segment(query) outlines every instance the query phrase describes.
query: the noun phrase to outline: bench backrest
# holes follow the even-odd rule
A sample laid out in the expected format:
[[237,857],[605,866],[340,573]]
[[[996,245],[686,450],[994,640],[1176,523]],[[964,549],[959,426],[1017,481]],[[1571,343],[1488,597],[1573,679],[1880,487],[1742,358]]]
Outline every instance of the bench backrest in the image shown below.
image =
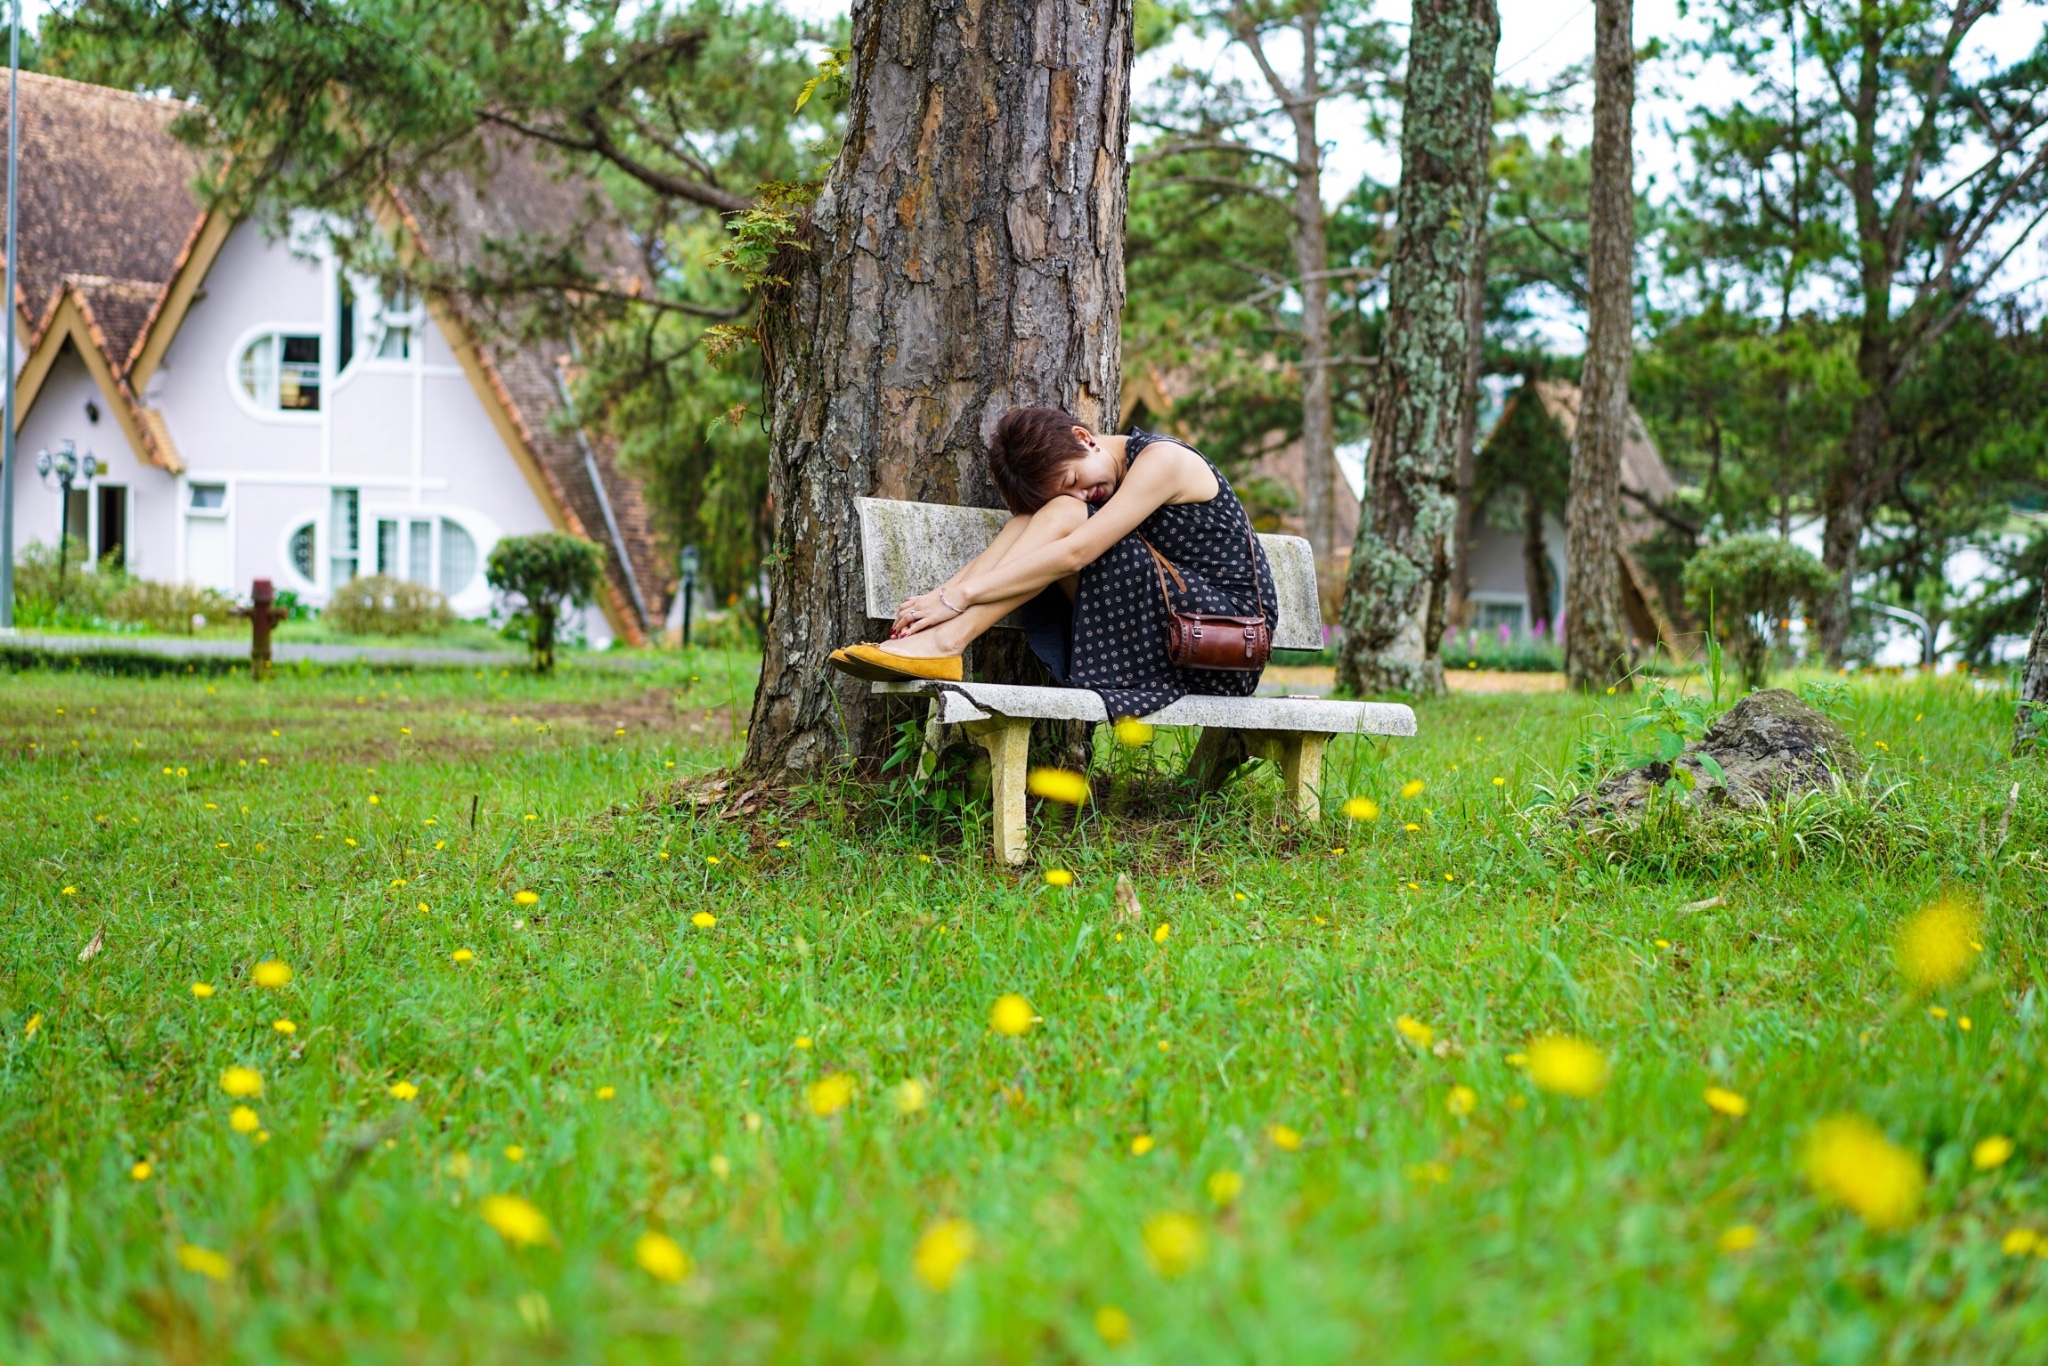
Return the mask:
[[[888,621],[905,598],[934,589],[944,583],[958,568],[986,548],[1007,521],[1008,514],[1000,510],[859,497],[867,614]],[[1324,645],[1313,554],[1308,542],[1298,536],[1259,535],[1271,565],[1279,600],[1274,625],[1274,645],[1283,650],[1320,650]]]

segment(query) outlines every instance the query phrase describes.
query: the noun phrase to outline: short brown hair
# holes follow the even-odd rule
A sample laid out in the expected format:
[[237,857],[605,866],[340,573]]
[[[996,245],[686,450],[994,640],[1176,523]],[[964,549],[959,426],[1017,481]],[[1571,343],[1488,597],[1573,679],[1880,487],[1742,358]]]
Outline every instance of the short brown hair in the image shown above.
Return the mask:
[[1014,514],[1025,515],[1041,510],[1056,494],[1060,472],[1085,452],[1073,429],[1083,425],[1063,410],[1047,407],[1012,408],[999,420],[988,450],[991,475],[1001,496]]

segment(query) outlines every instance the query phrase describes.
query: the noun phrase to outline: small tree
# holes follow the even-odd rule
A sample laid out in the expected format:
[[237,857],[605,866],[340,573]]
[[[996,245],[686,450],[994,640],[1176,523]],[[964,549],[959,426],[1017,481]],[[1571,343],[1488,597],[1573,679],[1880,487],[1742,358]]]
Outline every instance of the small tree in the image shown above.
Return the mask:
[[568,607],[589,605],[604,568],[603,550],[595,543],[565,533],[548,532],[499,539],[487,559],[486,580],[490,587],[514,602],[513,623],[521,627],[532,651],[536,671],[545,674],[554,669],[556,629],[560,615]]
[[1797,606],[1819,607],[1833,587],[1834,577],[1817,557],[1785,540],[1761,532],[1732,537],[1702,550],[1685,566],[1683,581],[1689,605],[1705,620],[1711,612],[1716,628],[1726,630],[1743,675],[1744,686],[1752,691],[1766,684],[1772,623],[1789,618]]

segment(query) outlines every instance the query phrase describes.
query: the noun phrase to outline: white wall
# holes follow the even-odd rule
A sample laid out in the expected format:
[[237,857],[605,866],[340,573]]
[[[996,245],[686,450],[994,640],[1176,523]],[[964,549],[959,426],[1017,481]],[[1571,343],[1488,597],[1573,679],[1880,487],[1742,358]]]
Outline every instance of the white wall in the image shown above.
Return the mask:
[[[129,443],[109,403],[74,348],[68,348],[54,364],[18,433],[15,490],[15,542],[18,552],[34,540],[54,546],[60,531],[60,495],[54,485],[45,486],[34,469],[37,454],[45,448],[54,452],[65,438],[73,441],[81,458],[89,452],[107,468],[95,483],[124,485],[129,491],[128,564],[134,572],[159,579],[177,578],[177,559],[172,517],[177,495],[177,480],[160,468],[141,459]],[[90,528],[74,526],[73,534],[84,540]],[[97,423],[86,413],[89,401],[98,412]],[[87,499],[89,509],[96,507],[96,496]]]

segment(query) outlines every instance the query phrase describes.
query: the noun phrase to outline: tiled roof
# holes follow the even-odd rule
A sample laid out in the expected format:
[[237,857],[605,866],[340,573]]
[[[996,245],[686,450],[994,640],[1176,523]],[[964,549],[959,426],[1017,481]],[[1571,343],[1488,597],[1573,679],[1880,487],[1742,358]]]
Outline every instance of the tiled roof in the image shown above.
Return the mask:
[[[29,326],[44,317],[62,284],[70,282],[89,300],[118,374],[203,211],[190,187],[200,168],[199,153],[170,136],[167,125],[190,106],[24,71],[20,76],[19,266],[22,318]],[[0,140],[6,137],[6,101],[0,95]],[[4,212],[4,174],[0,174],[0,212]]]

